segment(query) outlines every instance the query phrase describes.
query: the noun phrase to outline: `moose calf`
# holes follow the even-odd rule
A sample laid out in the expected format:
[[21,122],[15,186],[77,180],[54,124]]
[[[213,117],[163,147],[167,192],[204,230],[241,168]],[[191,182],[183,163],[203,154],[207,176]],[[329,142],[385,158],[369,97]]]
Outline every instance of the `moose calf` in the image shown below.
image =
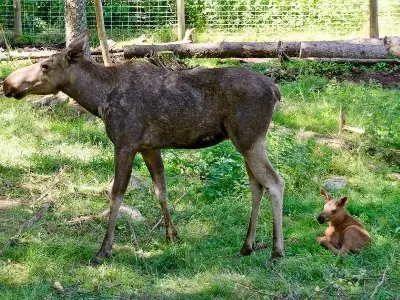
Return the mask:
[[329,249],[338,255],[343,255],[349,252],[358,252],[370,242],[371,238],[368,232],[364,229],[363,225],[345,211],[345,206],[347,202],[347,197],[344,197],[339,200],[333,199],[330,194],[323,189],[319,191],[326,201],[323,212],[319,215],[317,219],[320,224],[327,222],[329,222],[329,225],[325,232],[325,235],[316,239],[323,246]]

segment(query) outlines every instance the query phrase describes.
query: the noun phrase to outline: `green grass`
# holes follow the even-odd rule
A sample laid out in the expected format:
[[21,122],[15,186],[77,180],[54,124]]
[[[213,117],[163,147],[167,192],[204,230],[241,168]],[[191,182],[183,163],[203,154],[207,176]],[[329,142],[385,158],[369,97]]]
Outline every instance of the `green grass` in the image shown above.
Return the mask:
[[[23,234],[18,244],[8,249],[0,259],[0,299],[54,299],[60,297],[52,286],[56,280],[64,286],[64,297],[75,299],[113,299],[118,297],[184,299],[270,299],[286,297],[290,299],[366,299],[371,295],[386,269],[386,277],[376,294],[377,299],[393,299],[398,297],[398,283],[400,279],[400,229],[399,184],[388,177],[392,172],[400,172],[399,165],[378,155],[370,156],[365,148],[375,144],[382,151],[391,148],[398,149],[400,127],[398,122],[400,93],[398,89],[384,89],[377,85],[365,85],[337,82],[320,75],[328,69],[336,72],[339,67],[314,64],[288,66],[284,73],[296,72],[296,81],[281,80],[280,86],[284,100],[274,119],[275,127],[268,133],[268,147],[271,160],[286,181],[284,205],[284,232],[287,255],[272,269],[264,266],[269,255],[272,237],[270,202],[264,198],[257,236],[259,241],[267,243],[269,248],[240,259],[236,255],[244,239],[250,212],[250,195],[242,159],[228,141],[211,148],[199,150],[165,150],[164,156],[172,216],[180,234],[180,241],[174,245],[166,244],[164,228],[152,229],[159,219],[161,213],[157,202],[151,191],[151,181],[140,155],[135,158],[134,173],[141,178],[140,187],[128,189],[124,202],[139,209],[145,217],[145,221],[135,221],[123,216],[118,219],[114,255],[99,267],[88,264],[100,245],[105,232],[106,220],[94,219],[75,225],[68,225],[67,221],[82,215],[100,212],[108,206],[103,192],[113,175],[113,149],[105,134],[102,122],[74,112],[69,105],[54,108],[32,108],[31,99],[20,101],[0,97],[0,248],[39,207],[43,201],[52,200],[56,202],[40,223]],[[339,258],[316,244],[315,237],[325,229],[314,219],[324,204],[318,189],[328,177],[336,175],[347,176],[348,185],[333,194],[349,196],[348,210],[365,224],[373,239],[373,244],[360,254]],[[295,138],[300,128],[328,135],[336,134],[338,106],[344,107],[349,124],[366,128],[367,132],[362,138],[344,136],[358,145],[354,148],[333,149],[319,144],[314,140],[302,141]],[[237,65],[237,61],[207,60],[204,64],[211,67],[216,66]],[[275,65],[258,64],[251,67],[263,73],[270,74]],[[2,67],[3,75],[13,68]],[[39,204],[36,199],[46,193]]]

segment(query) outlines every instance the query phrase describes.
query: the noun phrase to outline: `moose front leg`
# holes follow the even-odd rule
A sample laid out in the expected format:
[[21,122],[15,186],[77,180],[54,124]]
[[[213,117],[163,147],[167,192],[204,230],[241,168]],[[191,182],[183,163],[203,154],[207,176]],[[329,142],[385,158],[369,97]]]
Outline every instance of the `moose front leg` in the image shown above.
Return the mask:
[[334,246],[328,237],[324,236],[317,238],[317,241],[319,244],[327,249],[331,250],[333,252],[338,255],[343,255],[349,252],[347,245],[342,245],[339,249]]
[[177,232],[173,224],[171,216],[168,207],[168,200],[166,186],[166,178],[162,158],[161,154],[159,150],[152,150],[150,151],[141,152],[145,163],[149,171],[152,178],[153,184],[154,192],[159,202],[163,212],[164,220],[166,231],[166,236],[168,241],[173,242],[177,239]]
[[115,228],[120,206],[121,206],[123,200],[123,196],[126,190],[131,176],[133,160],[135,152],[130,149],[124,148],[115,148],[114,158],[115,168],[115,175],[113,185],[111,190],[110,207],[110,211],[108,225],[105,237],[100,250],[99,251],[93,261],[93,263],[98,264],[102,262],[105,257],[111,256],[114,237]]

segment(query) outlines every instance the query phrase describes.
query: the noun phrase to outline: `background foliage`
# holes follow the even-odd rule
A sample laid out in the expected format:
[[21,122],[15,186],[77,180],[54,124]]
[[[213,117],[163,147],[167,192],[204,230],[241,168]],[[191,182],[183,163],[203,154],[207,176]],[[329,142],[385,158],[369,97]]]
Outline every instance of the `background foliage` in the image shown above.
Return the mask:
[[[227,36],[245,31],[248,40],[296,39],[296,32],[307,32],[306,39],[326,39],[329,35],[336,38],[345,36],[362,37],[366,35],[369,17],[367,0],[351,0],[347,1],[335,0],[330,1],[322,0],[301,0],[297,1],[279,0],[185,0],[187,28],[195,27],[197,31],[197,38],[203,40],[221,38],[221,31]],[[142,0],[138,1],[124,0],[104,0],[103,5],[106,28],[112,38],[131,39],[149,29],[166,29],[173,31],[176,21],[176,0]],[[46,34],[62,39],[62,33],[64,26],[64,0],[24,0],[22,4],[22,12],[24,33],[42,36]],[[395,0],[380,2],[380,26],[381,34],[385,35],[396,34],[400,21],[400,2]],[[4,0],[0,5],[0,22],[6,29],[13,30],[13,9],[12,0]],[[88,23],[91,28],[95,28],[95,17],[93,1],[87,0],[87,13]],[[169,39],[175,39],[174,35],[169,34]]]

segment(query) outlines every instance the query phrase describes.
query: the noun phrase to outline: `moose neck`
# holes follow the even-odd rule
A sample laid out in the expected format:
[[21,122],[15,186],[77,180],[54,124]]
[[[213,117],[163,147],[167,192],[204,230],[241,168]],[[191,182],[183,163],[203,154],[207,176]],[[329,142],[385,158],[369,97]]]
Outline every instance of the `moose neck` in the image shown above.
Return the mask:
[[333,226],[341,225],[342,224],[349,220],[350,217],[351,219],[351,216],[347,213],[343,213],[342,215],[334,220],[330,221],[330,224]]
[[69,68],[69,83],[61,89],[64,92],[72,98],[91,113],[99,117],[100,117],[99,111],[103,106],[107,97],[114,88],[113,79],[114,77],[110,68],[107,68],[88,59],[84,59],[80,63],[71,65]]

